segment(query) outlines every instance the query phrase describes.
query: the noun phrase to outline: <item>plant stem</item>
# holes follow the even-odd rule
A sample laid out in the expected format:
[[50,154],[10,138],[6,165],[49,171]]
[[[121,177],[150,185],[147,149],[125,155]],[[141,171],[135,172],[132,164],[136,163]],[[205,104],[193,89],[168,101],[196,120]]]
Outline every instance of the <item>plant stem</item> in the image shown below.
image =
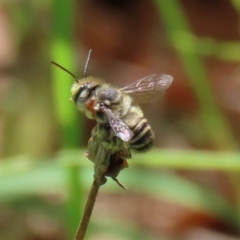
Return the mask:
[[196,38],[192,33],[190,25],[185,16],[181,4],[179,0],[171,0],[167,1],[161,0],[156,0],[157,3],[168,32],[171,42],[179,54],[180,59],[187,74],[191,82],[193,89],[198,100],[201,111],[202,119],[206,127],[206,136],[216,148],[227,150],[236,150],[236,144],[231,130],[223,114],[217,106],[210,84],[210,80],[208,79],[207,72],[203,60],[199,54]]
[[90,192],[88,196],[88,199],[85,206],[84,212],[76,233],[75,240],[83,240],[89,223],[92,212],[96,199],[100,186],[96,181],[95,178],[92,184]]
[[[53,79],[54,108],[58,122],[59,129],[60,131],[59,136],[61,140],[62,149],[69,149],[78,148],[80,145],[83,128],[81,128],[83,122],[79,118],[76,109],[70,104],[68,100],[70,96],[70,88],[74,80],[60,69],[52,66],[51,67]],[[75,73],[75,53],[76,51],[74,47],[74,31],[75,1],[61,0],[63,1],[53,0],[52,3],[53,18],[51,56],[51,60],[54,60],[66,68]],[[65,171],[66,177],[66,188],[68,195],[68,199],[65,206],[66,214],[66,223],[68,234],[68,239],[73,239],[78,225],[79,217],[82,213],[81,208],[82,204],[83,188],[80,178],[82,177],[78,165],[73,165],[75,166],[66,167]],[[75,160],[80,159],[77,155]]]

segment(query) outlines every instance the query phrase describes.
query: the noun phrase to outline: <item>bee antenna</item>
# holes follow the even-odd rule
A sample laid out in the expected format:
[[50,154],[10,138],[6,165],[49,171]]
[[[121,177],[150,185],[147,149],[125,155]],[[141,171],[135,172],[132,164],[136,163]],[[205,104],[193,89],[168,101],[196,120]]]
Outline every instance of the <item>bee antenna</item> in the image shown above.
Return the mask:
[[92,49],[90,49],[88,53],[88,56],[85,64],[84,71],[84,77],[87,77],[87,70],[91,55]]
[[75,75],[71,72],[62,66],[57,63],[53,61],[51,61],[52,64],[58,67],[69,74],[74,78],[77,83],[78,81]]

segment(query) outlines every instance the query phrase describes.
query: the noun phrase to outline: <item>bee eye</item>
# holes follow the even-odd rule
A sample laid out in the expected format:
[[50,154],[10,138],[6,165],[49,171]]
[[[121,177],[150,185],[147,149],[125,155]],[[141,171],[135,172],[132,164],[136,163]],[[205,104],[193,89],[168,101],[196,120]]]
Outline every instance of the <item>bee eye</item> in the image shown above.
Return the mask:
[[83,87],[81,86],[78,93],[76,95],[74,101],[77,106],[77,107],[80,111],[84,111],[85,107],[85,103],[89,96],[89,89],[84,86]]
[[89,91],[87,88],[83,89],[82,91],[80,90],[79,98],[84,99],[86,99],[88,97]]

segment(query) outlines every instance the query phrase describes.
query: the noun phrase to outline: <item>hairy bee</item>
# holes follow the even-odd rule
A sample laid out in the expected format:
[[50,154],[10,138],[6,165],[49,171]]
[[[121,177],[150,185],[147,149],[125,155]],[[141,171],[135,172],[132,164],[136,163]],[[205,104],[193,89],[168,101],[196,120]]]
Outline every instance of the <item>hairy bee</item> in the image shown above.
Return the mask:
[[118,88],[106,83],[100,79],[86,76],[86,71],[91,51],[90,52],[85,66],[84,79],[77,80],[75,76],[67,70],[53,62],[53,63],[71,74],[76,80],[71,89],[71,99],[79,110],[85,113],[88,118],[97,120],[98,125],[93,129],[91,138],[88,145],[88,151],[86,155],[89,159],[95,163],[95,175],[101,176],[99,180],[102,184],[106,181],[104,176],[111,176],[120,186],[125,187],[115,179],[120,170],[128,166],[126,160],[131,158],[130,148],[140,153],[146,151],[153,145],[154,138],[154,134],[140,107],[135,104],[153,101],[160,97],[171,84],[173,80],[172,76],[163,74],[161,75],[155,74],[139,80],[123,88]]

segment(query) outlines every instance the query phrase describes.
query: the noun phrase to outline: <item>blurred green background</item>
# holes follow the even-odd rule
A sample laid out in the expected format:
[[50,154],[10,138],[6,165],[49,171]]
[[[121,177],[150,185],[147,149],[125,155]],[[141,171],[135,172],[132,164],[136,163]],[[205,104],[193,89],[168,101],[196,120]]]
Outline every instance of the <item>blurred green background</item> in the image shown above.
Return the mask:
[[94,122],[88,120],[68,101],[73,78],[49,63],[54,60],[78,76],[82,76],[89,48],[93,50],[87,74],[102,78],[114,85],[123,86],[152,73],[165,73],[174,76],[173,84],[159,101],[143,106],[144,112],[156,134],[155,148],[144,154],[133,154],[133,159],[129,161],[129,168],[120,173],[119,178],[129,189],[125,191],[110,180],[101,188],[86,237],[91,240],[99,239],[126,240],[134,239],[188,240],[209,239],[232,240],[240,238],[240,155],[239,151],[240,123],[240,70],[239,1],[215,0],[208,1],[198,0],[149,0],[89,0],[69,1],[65,0],[17,1],[1,0],[0,5],[0,215],[0,239],[34,240],[73,239],[92,182],[93,164],[83,156]]

